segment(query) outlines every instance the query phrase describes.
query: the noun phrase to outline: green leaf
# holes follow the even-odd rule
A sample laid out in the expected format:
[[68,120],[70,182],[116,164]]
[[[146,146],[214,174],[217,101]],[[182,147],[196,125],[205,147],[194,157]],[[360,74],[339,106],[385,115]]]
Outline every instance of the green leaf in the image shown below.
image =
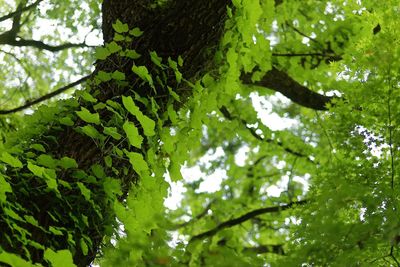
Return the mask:
[[98,113],[90,113],[90,111],[83,107],[81,107],[81,111],[76,111],[76,114],[84,121],[89,123],[100,124],[100,120],[99,115]]
[[180,169],[181,169],[180,164],[178,164],[173,161],[172,161],[169,166],[169,168],[168,170],[172,181],[177,182],[175,181],[183,180],[183,178]]
[[104,170],[102,166],[98,164],[93,164],[95,165],[92,165],[91,169],[94,175],[99,178],[104,178],[105,176],[105,174]]
[[111,80],[112,78],[111,74],[107,72],[103,71],[99,71],[96,76],[100,81],[106,82]]
[[129,29],[128,24],[124,23],[122,23],[118,18],[117,21],[113,24],[112,25],[113,29],[118,33],[124,33],[129,31]]
[[53,226],[51,226],[50,225],[49,230],[52,234],[62,236],[64,235],[62,231]]
[[[3,251],[0,254],[0,262],[8,264],[9,266],[16,267],[30,267],[34,266],[30,262],[26,261],[19,256],[14,254]],[[74,266],[76,265],[73,265],[70,267]]]
[[136,74],[142,79],[145,81],[146,81],[152,86],[153,86],[153,82],[152,78],[147,69],[146,66],[139,66],[133,65],[132,70],[135,74]]
[[132,123],[128,121],[126,121],[123,126],[123,128],[128,138],[130,144],[138,148],[141,148],[141,145],[143,141],[143,137],[139,134],[137,127]]
[[139,55],[135,50],[126,50],[125,56],[132,59],[137,59],[141,57],[140,53]]
[[44,253],[44,258],[49,261],[52,265],[54,267],[59,267],[57,266],[64,267],[76,267],[73,261],[72,255],[70,251],[68,250],[59,250],[56,252],[49,248],[48,247]]
[[0,158],[0,160],[15,168],[22,168],[23,166],[22,162],[17,158],[12,156],[12,155],[7,152],[3,152]]
[[88,253],[88,247],[84,239],[82,237],[80,240],[80,245],[82,252],[82,253],[85,257]]
[[97,99],[92,96],[92,95],[85,91],[83,91],[80,95],[82,98],[83,99],[88,102],[95,103],[97,102]]
[[103,47],[97,47],[95,50],[95,58],[99,60],[104,60],[110,55],[111,55],[110,51],[107,48]]
[[71,158],[64,156],[66,157],[61,158],[59,164],[62,168],[67,169],[74,168],[78,168],[78,165],[76,161],[74,160],[76,159]]
[[134,28],[133,29],[129,31],[129,34],[135,37],[139,37],[143,34],[143,30],[142,32],[139,28],[136,27]]
[[162,67],[162,58],[158,56],[156,52],[155,51],[151,51],[153,52],[150,52],[151,59],[154,64],[160,67]]
[[36,162],[41,165],[51,169],[55,169],[57,166],[57,160],[56,160],[52,157],[51,156],[46,154],[41,154],[43,155],[38,156]]
[[103,183],[103,187],[106,194],[109,198],[113,199],[115,195],[122,195],[120,183],[118,180],[107,177],[104,181]]
[[45,153],[46,153],[46,151],[43,145],[39,144],[32,144],[30,147],[35,150]]
[[83,131],[84,135],[85,134],[92,138],[97,139],[101,138],[101,134],[91,125],[87,125],[79,128]]
[[120,45],[119,45],[114,41],[111,42],[106,45],[106,47],[110,52],[112,54],[117,52],[123,49],[122,48]]
[[74,121],[68,116],[65,117],[61,118],[60,117],[59,122],[62,124],[68,126],[72,126],[74,125]]
[[27,167],[35,176],[42,178],[43,176],[43,174],[45,170],[45,168],[43,167],[38,166],[30,162],[28,162]]
[[146,171],[148,171],[149,168],[146,162],[141,154],[135,152],[131,152],[125,151],[125,153],[128,157],[131,164],[136,173],[141,174]]
[[6,201],[6,193],[12,193],[12,189],[9,183],[5,180],[4,176],[0,174],[0,203],[5,203]]
[[78,182],[76,183],[81,192],[81,193],[84,197],[86,201],[90,201],[91,199],[91,191],[82,183],[80,182]]
[[141,125],[146,136],[154,136],[155,134],[155,122],[141,112],[140,110],[135,104],[133,100],[130,96],[128,97],[122,96],[122,101],[125,108],[133,115],[137,118]]
[[115,139],[118,140],[119,140],[123,137],[118,133],[118,131],[116,127],[104,127],[103,133],[110,136]]
[[114,79],[120,81],[125,80],[125,74],[117,70],[113,72],[111,76]]

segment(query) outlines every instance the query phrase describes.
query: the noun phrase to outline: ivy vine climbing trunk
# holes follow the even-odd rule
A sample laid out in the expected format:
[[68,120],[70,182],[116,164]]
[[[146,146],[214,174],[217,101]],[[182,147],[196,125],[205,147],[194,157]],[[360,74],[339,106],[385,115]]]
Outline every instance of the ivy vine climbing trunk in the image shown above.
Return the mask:
[[[104,159],[117,141],[96,142],[92,135],[96,128],[85,128],[84,114],[92,113],[94,108],[83,100],[76,102],[72,100],[60,102],[59,109],[45,108],[37,113],[47,116],[53,115],[62,117],[61,123],[49,122],[32,134],[28,140],[14,140],[14,145],[20,144],[25,153],[30,152],[31,158],[21,157],[17,160],[24,163],[5,170],[5,175],[12,185],[13,195],[8,197],[8,203],[15,203],[0,213],[0,237],[1,247],[28,260],[47,265],[45,251],[47,247],[55,251],[66,249],[72,251],[74,263],[78,266],[88,266],[96,257],[105,235],[110,235],[116,219],[109,198],[110,192],[97,180],[103,178],[109,183],[113,183]],[[212,0],[208,1],[186,0],[171,1],[166,5],[158,8],[150,7],[152,1],[104,0],[102,9],[103,17],[102,29],[105,43],[112,43],[115,33],[112,24],[119,20],[123,23],[127,23],[130,29],[138,27],[144,32],[140,37],[122,45],[124,49],[134,49],[142,56],[133,60],[119,55],[118,53],[97,62],[95,74],[102,72],[111,73],[117,71],[123,73],[126,78],[123,84],[118,84],[113,80],[97,84],[94,78],[87,90],[101,103],[111,100],[115,103],[121,103],[121,96],[137,94],[144,98],[157,97],[157,104],[162,108],[166,106],[166,88],[161,86],[152,87],[145,83],[140,83],[131,70],[133,64],[147,67],[150,73],[156,75],[156,69],[148,52],[155,51],[163,59],[182,57],[185,63],[181,74],[188,80],[193,80],[201,75],[203,71],[212,67],[213,55],[223,32],[227,6],[231,4],[229,0]],[[126,161],[116,159],[113,163],[114,170],[118,169],[119,175],[125,195],[137,178],[134,169],[125,169]],[[184,100],[192,94],[188,88],[182,89],[173,75],[167,75],[164,80]],[[102,108],[99,112],[102,125],[112,120],[113,112]],[[17,239],[11,221],[22,227]],[[50,184],[57,179],[60,186]],[[93,124],[101,124],[94,117]],[[138,154],[145,151],[137,149]],[[74,118],[75,122],[70,122],[70,118]],[[141,106],[144,115],[146,110]]]

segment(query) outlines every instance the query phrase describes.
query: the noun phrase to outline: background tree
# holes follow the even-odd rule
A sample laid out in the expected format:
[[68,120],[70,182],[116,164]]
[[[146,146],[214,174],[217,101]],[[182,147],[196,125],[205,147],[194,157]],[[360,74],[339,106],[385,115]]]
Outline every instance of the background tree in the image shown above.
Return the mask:
[[[112,1],[68,1],[1,1],[0,28],[1,82],[0,205],[0,262],[8,266],[87,266],[94,262],[103,266],[292,266],[310,265],[400,266],[397,247],[399,242],[397,161],[398,89],[398,4],[394,1],[298,1],[222,0]],[[179,207],[174,210],[165,209],[163,203],[169,191],[166,177],[183,185],[186,191]],[[182,165],[198,167],[205,176],[200,179],[182,179]],[[219,190],[212,192],[201,189],[205,182],[216,175],[223,175]],[[93,48],[88,40],[102,32],[104,46]],[[81,89],[71,94],[61,94],[79,85]],[[280,128],[273,124],[274,118],[284,121]]]

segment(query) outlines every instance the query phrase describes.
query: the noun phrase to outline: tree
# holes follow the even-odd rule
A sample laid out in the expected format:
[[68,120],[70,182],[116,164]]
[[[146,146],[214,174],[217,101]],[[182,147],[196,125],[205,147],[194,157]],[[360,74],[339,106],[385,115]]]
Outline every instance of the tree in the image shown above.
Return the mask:
[[[2,103],[0,165],[0,262],[6,266],[89,266],[92,262],[105,266],[332,266],[399,266],[398,181],[398,72],[398,4],[394,1],[307,1],[213,0],[119,1],[103,0],[101,7],[97,1],[21,1],[1,1],[0,22],[8,22],[1,28],[0,39],[2,63]],[[215,192],[201,191],[202,179],[182,179],[181,168],[196,166],[206,175],[223,175],[220,189]],[[167,175],[174,182],[184,183],[186,192],[178,210],[168,210],[162,205],[168,193]],[[105,45],[94,48],[87,44],[85,34],[101,29]],[[37,36],[37,27],[43,27],[43,21],[61,24],[63,30]],[[266,122],[256,107],[257,100],[271,110]],[[82,88],[61,99],[56,97],[79,84]],[[271,122],[274,115],[286,123],[280,130]],[[24,114],[30,108],[33,115]]]

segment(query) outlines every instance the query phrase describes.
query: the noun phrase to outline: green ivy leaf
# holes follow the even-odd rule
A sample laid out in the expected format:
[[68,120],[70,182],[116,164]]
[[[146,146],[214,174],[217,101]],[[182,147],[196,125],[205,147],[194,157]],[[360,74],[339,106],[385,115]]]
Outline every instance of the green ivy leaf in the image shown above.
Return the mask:
[[141,57],[140,53],[139,55],[135,50],[126,50],[125,56],[132,59],[137,59]]
[[68,116],[65,117],[61,118],[60,117],[59,122],[62,124],[68,126],[72,126],[74,125],[74,121]]
[[130,144],[138,148],[141,148],[141,145],[143,141],[143,137],[139,134],[137,127],[132,123],[128,121],[126,121],[123,126],[123,128],[128,138]]
[[119,45],[114,41],[111,42],[106,45],[106,47],[109,51],[112,54],[117,52],[123,49],[122,48],[120,45]]
[[30,147],[35,150],[39,151],[40,152],[46,153],[46,151],[43,145],[39,144],[32,144]]
[[110,51],[107,48],[103,47],[97,47],[95,50],[95,58],[99,60],[104,60],[110,55],[111,55]]
[[143,129],[145,135],[150,137],[155,135],[155,124],[154,120],[151,119],[142,113],[138,107],[135,104],[133,100],[130,96],[128,97],[122,96],[122,101],[125,108],[133,115],[137,118],[141,125]]
[[145,81],[146,81],[152,86],[153,86],[153,82],[152,78],[147,69],[146,66],[139,66],[133,65],[132,67],[132,71],[136,74],[142,79]]
[[125,80],[125,75],[124,73],[117,70],[113,72],[111,76],[114,79],[120,81]]
[[12,155],[7,152],[3,152],[0,158],[0,160],[15,168],[22,168],[23,166],[22,162],[17,158],[12,156]]
[[61,158],[59,163],[62,168],[67,169],[74,168],[78,168],[78,165],[76,161],[75,160],[75,159],[67,157],[62,157],[64,158]]
[[45,170],[45,168],[43,167],[38,166],[30,162],[28,162],[27,167],[35,176],[42,178],[43,176],[43,174]]
[[153,52],[150,52],[151,59],[154,64],[160,67],[162,67],[162,58],[158,56],[156,52],[155,51],[151,51]]
[[133,28],[133,29],[129,31],[129,34],[135,37],[139,37],[143,34],[143,30],[142,32],[138,27],[137,27]]
[[83,107],[81,107],[81,111],[76,111],[76,114],[84,121],[89,123],[100,124],[100,120],[99,115],[98,113],[90,113],[90,111]]
[[98,139],[101,138],[101,134],[91,125],[85,125],[87,126],[80,127],[80,128],[84,134],[85,134],[90,137],[94,139]]
[[90,201],[91,199],[91,191],[82,183],[80,182],[78,182],[76,183],[81,192],[81,193],[84,197],[86,201]]
[[113,29],[118,33],[124,33],[129,31],[129,29],[128,24],[124,23],[122,23],[118,18],[117,21],[113,24],[112,25]]
[[[44,258],[49,261],[52,265],[54,267],[58,266],[67,267],[75,267],[75,265],[73,262],[72,253],[68,250],[60,250],[56,252],[49,248],[44,252]],[[13,265],[16,266],[21,266],[19,265]]]
[[129,152],[125,150],[125,154],[127,155],[132,166],[136,173],[141,174],[148,170],[149,168],[146,162],[141,154],[134,152]]
[[0,174],[0,203],[5,203],[6,201],[6,193],[12,193],[12,189],[9,183],[5,180],[4,176]]
[[103,71],[99,71],[96,76],[100,81],[106,82],[111,80],[112,78],[111,74],[107,72]]
[[118,131],[116,127],[104,127],[103,133],[110,136],[115,139],[118,140],[119,140],[123,137],[118,133]]
[[[14,254],[3,251],[0,254],[0,262],[8,264],[10,266],[26,267],[30,267],[34,266],[30,262],[26,261],[19,256],[18,256]],[[70,267],[74,266],[76,265],[73,265]]]

